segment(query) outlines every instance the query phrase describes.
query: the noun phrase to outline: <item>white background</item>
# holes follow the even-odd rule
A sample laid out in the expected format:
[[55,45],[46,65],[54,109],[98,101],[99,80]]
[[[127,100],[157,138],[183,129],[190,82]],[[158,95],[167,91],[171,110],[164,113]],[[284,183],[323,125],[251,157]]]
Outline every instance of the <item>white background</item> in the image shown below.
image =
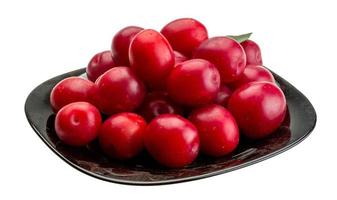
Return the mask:
[[[337,172],[336,157],[336,129],[337,119],[335,79],[337,51],[336,8],[332,1],[230,1],[163,1],[93,1],[89,2],[79,1],[20,1],[10,0],[0,2],[0,102],[0,155],[0,199],[60,199],[64,198],[89,199],[193,199],[197,198],[210,199],[287,199],[292,198],[336,199]],[[27,123],[24,113],[25,98],[34,87],[47,79],[66,72],[86,66],[91,56],[97,52],[110,48],[111,39],[114,33],[126,25],[138,25],[143,27],[159,29],[166,23],[178,17],[195,17],[207,26],[210,36],[254,32],[252,39],[258,42],[262,50],[264,64],[293,84],[307,96],[313,104],[317,112],[318,120],[316,128],[307,139],[292,149],[276,157],[255,165],[229,173],[201,180],[171,185],[143,187],[123,185],[105,182],[85,175],[71,167],[55,155],[36,135]]]

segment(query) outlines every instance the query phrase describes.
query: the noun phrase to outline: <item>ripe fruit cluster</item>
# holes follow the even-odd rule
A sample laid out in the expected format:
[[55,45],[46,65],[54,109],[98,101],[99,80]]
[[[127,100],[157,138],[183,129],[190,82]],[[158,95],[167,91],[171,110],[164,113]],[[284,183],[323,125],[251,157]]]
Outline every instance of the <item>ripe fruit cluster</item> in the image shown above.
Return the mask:
[[[131,159],[145,149],[155,160],[164,166],[174,168],[183,167],[193,162],[199,153],[214,157],[224,156],[234,151],[239,143],[240,134],[252,139],[264,138],[275,131],[281,124],[285,116],[286,102],[283,92],[276,84],[272,74],[263,65],[259,46],[251,40],[246,40],[240,43],[231,37],[209,37],[205,26],[195,19],[184,18],[172,21],[163,27],[161,31],[133,26],[125,27],[113,37],[111,50],[98,53],[90,61],[86,69],[87,79],[76,77],[69,77],[59,82],[52,90],[50,96],[50,104],[56,114],[55,129],[60,140],[66,144],[74,146],[84,146],[97,138],[103,152],[112,158],[120,160]],[[102,114],[108,118],[102,122]]]

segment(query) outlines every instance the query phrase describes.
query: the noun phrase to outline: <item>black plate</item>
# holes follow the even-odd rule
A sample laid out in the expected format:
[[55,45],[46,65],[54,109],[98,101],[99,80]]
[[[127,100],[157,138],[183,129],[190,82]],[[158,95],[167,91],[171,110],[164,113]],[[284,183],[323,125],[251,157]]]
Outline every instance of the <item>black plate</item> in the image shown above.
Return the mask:
[[80,148],[72,148],[61,143],[55,134],[54,129],[54,116],[50,107],[49,100],[49,94],[54,85],[64,78],[72,76],[78,76],[84,73],[86,69],[80,69],[53,78],[43,83],[34,89],[29,95],[25,104],[25,113],[30,124],[37,134],[48,147],[66,162],[80,171],[97,178],[108,181],[127,184],[147,185],[172,183],[199,179],[224,173],[254,164],[276,155],[292,147],[300,142],[308,136],[315,126],[316,122],[316,114],[314,108],[305,96],[293,86],[274,72],[274,76],[286,96],[288,108],[288,114],[282,126],[273,134],[268,138],[255,142],[242,138],[236,151],[229,156],[218,158],[210,158],[200,155],[197,160],[187,167],[180,169],[166,169],[156,164],[145,152],[133,160],[126,162],[120,162],[108,159],[100,151],[96,141],[86,147]]

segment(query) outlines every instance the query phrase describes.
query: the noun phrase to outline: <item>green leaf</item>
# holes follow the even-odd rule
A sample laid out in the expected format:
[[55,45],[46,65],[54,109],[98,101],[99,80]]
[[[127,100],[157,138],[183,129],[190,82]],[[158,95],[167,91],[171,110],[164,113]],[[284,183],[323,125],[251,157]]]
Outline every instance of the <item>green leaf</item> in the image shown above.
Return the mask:
[[249,39],[252,34],[252,32],[248,33],[240,35],[228,35],[227,37],[231,38],[235,40],[240,43],[245,41]]

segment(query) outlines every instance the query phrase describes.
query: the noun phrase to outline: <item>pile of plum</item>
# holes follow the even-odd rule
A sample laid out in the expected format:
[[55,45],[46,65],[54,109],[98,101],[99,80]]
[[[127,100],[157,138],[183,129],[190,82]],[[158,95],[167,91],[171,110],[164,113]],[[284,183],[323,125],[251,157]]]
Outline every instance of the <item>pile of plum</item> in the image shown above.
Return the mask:
[[238,147],[240,135],[256,141],[273,133],[283,122],[286,111],[286,100],[282,91],[277,85],[272,74],[263,65],[259,46],[249,39],[239,40],[232,36],[209,37],[206,27],[197,20],[189,18],[181,18],[173,21],[164,26],[160,32],[152,29],[145,29],[134,26],[125,27],[113,37],[111,50],[98,53],[90,61],[86,69],[87,79],[82,77],[69,77],[59,82],[52,90],[50,96],[50,104],[56,114],[55,123],[55,130],[61,142],[73,146],[85,146],[97,138],[103,153],[116,160],[127,160],[136,156],[145,149],[157,162],[166,167],[173,168],[183,167],[193,162],[199,153],[213,157],[220,157],[231,153]]

